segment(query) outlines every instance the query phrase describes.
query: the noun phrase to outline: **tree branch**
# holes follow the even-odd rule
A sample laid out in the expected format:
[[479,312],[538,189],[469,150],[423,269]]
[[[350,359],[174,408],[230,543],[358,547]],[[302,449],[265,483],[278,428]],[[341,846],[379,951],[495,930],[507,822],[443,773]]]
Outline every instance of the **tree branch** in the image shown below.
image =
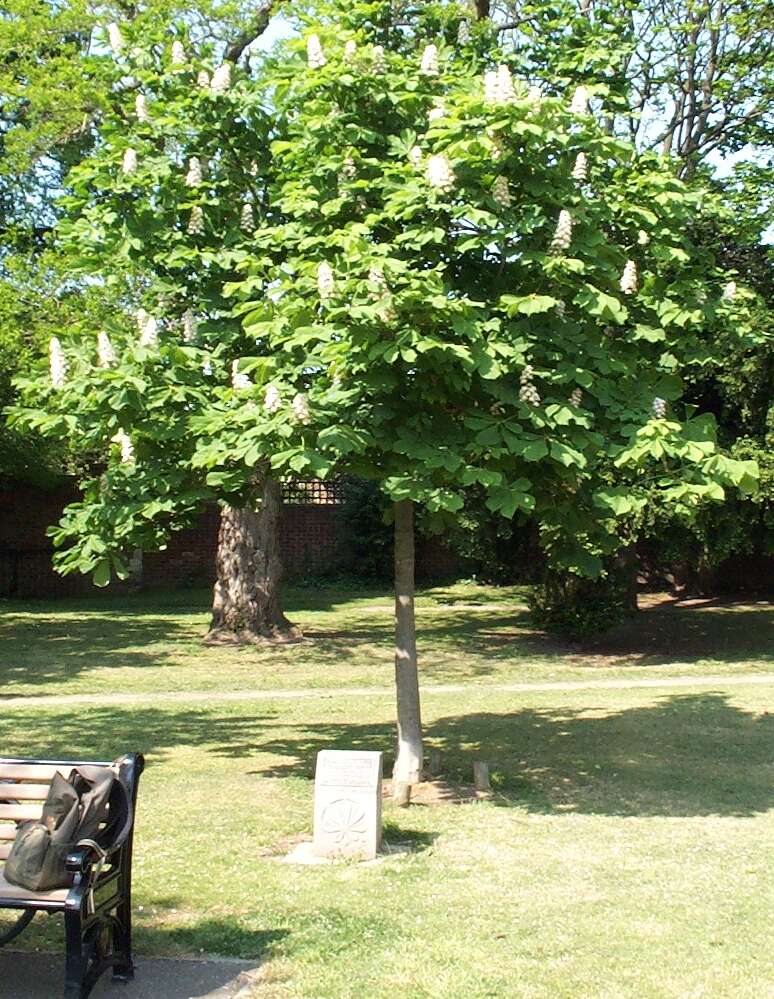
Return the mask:
[[267,28],[275,6],[275,0],[264,0],[258,7],[254,22],[226,49],[225,60],[236,63],[248,47],[259,37],[264,33]]

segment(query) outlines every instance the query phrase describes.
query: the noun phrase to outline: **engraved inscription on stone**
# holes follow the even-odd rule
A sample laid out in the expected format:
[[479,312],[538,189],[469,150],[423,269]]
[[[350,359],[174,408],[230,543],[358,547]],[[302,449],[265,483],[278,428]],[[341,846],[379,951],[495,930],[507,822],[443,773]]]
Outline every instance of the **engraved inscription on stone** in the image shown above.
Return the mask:
[[382,754],[377,752],[343,751],[326,750],[318,753],[315,780],[314,852],[320,856],[374,859],[381,845],[381,804]]

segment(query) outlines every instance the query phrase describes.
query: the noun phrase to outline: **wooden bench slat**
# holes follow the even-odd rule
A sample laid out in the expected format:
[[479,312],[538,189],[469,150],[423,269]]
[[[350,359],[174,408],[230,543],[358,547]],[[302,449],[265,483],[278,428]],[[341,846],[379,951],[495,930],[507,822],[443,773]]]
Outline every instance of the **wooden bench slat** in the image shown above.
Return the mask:
[[0,820],[9,819],[16,821],[25,821],[31,819],[40,819],[42,812],[42,802],[19,805],[12,805],[0,803]]
[[5,798],[13,800],[37,800],[44,801],[48,795],[50,788],[50,784],[13,783],[0,781],[0,801]]
[[17,827],[15,824],[10,824],[4,825],[0,824],[0,841],[11,840],[15,838]]
[[0,780],[5,779],[35,781],[50,781],[56,772],[60,772],[67,777],[72,769],[72,765],[67,764],[60,766],[53,764],[32,764],[13,762],[0,762]]

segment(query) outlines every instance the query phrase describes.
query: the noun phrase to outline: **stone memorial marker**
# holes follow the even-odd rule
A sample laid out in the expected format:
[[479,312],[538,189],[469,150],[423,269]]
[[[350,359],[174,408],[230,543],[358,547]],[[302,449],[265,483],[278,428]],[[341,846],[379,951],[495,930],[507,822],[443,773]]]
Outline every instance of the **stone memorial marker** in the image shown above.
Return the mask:
[[315,779],[314,832],[313,850],[316,855],[326,857],[345,857],[366,860],[375,858],[381,846],[382,752],[325,750],[318,752]]

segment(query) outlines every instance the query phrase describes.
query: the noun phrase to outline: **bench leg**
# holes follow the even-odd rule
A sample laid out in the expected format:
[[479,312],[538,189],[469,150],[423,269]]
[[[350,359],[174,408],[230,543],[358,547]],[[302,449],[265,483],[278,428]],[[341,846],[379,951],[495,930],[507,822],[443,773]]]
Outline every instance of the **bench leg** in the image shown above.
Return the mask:
[[112,976],[114,981],[130,981],[134,976],[131,941],[131,906],[130,901],[126,900],[119,905],[116,911],[112,931],[113,957],[113,972]]
[[81,912],[67,911],[65,915],[66,965],[64,999],[84,999],[87,995],[86,983],[89,960],[88,950],[84,936],[83,922]]

